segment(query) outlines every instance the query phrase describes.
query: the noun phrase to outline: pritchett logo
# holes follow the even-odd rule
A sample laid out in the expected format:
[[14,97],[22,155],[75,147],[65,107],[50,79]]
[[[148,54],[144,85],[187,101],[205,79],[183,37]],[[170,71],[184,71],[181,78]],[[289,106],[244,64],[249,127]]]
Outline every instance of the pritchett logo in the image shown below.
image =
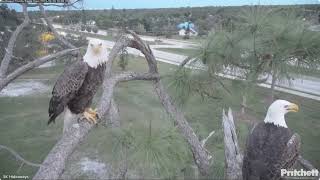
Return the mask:
[[317,169],[313,169],[309,171],[303,169],[297,170],[298,169],[289,170],[285,169],[281,169],[281,177],[287,178],[298,179],[302,179],[318,177],[319,175],[319,171]]

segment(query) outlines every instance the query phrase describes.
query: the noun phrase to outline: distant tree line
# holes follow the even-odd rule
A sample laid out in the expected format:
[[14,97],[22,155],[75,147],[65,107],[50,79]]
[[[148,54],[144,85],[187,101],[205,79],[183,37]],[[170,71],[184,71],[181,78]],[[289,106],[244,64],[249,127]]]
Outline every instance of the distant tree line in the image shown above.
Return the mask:
[[[59,18],[55,18],[54,22],[68,25],[79,23],[86,24],[87,21],[92,20],[96,21],[96,24],[99,29],[120,28],[129,28],[140,34],[159,35],[163,35],[170,36],[178,33],[177,24],[189,21],[194,23],[199,34],[200,35],[206,35],[213,29],[229,29],[233,27],[235,22],[238,20],[238,14],[240,9],[248,9],[250,6],[244,6],[242,7],[197,7],[153,9],[115,9],[113,6],[111,9],[99,10],[83,10],[64,12],[50,11],[51,15],[59,15]],[[297,9],[300,13],[300,15],[309,19],[314,17],[318,17],[320,6],[318,5],[299,5],[295,6],[271,6],[271,8],[278,9]]]

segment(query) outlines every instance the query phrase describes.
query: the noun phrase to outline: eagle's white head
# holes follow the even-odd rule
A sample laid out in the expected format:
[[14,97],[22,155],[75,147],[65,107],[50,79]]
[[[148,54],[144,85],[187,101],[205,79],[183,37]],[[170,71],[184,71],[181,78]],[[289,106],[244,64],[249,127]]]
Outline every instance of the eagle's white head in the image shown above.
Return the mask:
[[264,120],[265,123],[272,123],[277,126],[281,126],[282,127],[287,128],[287,126],[285,120],[285,114],[289,112],[298,112],[299,108],[296,104],[289,102],[285,100],[276,100],[270,105],[268,109],[267,114]]
[[88,45],[88,47],[86,53],[83,58],[84,62],[86,62],[90,67],[95,68],[97,68],[99,64],[100,65],[107,62],[109,53],[108,54],[107,47],[105,41],[97,39],[90,39]]

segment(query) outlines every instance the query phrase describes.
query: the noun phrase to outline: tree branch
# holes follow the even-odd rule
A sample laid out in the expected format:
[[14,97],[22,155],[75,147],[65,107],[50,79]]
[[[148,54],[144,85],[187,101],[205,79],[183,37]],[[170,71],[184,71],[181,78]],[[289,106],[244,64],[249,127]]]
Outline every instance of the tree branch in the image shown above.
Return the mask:
[[211,131],[213,132],[210,132],[208,136],[204,139],[201,141],[202,146],[205,147],[205,145],[208,140],[215,132],[216,131]]
[[109,109],[108,116],[109,121],[106,121],[106,125],[110,125],[112,128],[119,127],[120,127],[120,119],[119,110],[118,106],[115,101],[114,98],[111,100],[111,104]]
[[128,72],[124,72],[120,74],[114,76],[114,78],[117,83],[120,82],[125,82],[135,80],[156,80],[160,78],[160,75],[158,74],[148,73],[144,73]]
[[13,49],[14,47],[19,34],[20,34],[23,29],[30,23],[30,20],[27,9],[27,4],[24,3],[20,5],[23,7],[24,20],[16,29],[12,34],[9,40],[5,55],[3,59],[2,60],[0,67],[0,79],[2,79],[6,77],[6,74],[8,70],[9,65],[13,55]]
[[[193,154],[194,160],[199,169],[200,173],[205,176],[208,175],[212,157],[206,149],[202,145],[199,139],[188,122],[185,118],[183,114],[176,106],[173,102],[170,96],[165,89],[160,79],[156,79],[158,80],[154,80],[154,88],[160,100],[166,111],[175,121],[181,133],[190,146],[191,150]],[[130,47],[135,48],[139,50],[144,54],[149,66],[149,73],[158,74],[157,62],[150,48],[150,46],[145,44],[135,33],[131,31],[126,31],[132,35],[134,39],[130,45]]]
[[0,91],[12,81],[24,73],[32,69],[45,63],[61,57],[66,55],[72,52],[79,50],[79,48],[74,48],[76,49],[69,49],[58,52],[54,54],[49,55],[39,58],[20,67],[13,72],[9,74],[6,78],[2,79],[0,79]]
[[64,37],[59,34],[53,26],[51,21],[47,16],[43,6],[40,2],[39,4],[39,9],[44,18],[44,19],[46,23],[50,29],[54,34],[54,36],[60,40],[66,47],[71,48],[76,48],[76,47],[65,39],[64,38]]
[[29,161],[28,161],[21,157],[22,156],[17,153],[17,152],[10,148],[6,146],[2,145],[0,145],[0,150],[2,149],[7,150],[11,154],[17,159],[30,166],[36,167],[40,167],[43,165],[39,164],[33,163]]
[[240,151],[240,148],[239,148],[237,136],[232,113],[231,109],[229,107],[228,114],[226,115],[224,110],[223,109],[222,119],[223,119],[222,123],[224,131],[224,135],[225,155],[225,178],[230,180],[235,179],[242,179],[242,166],[243,156]]

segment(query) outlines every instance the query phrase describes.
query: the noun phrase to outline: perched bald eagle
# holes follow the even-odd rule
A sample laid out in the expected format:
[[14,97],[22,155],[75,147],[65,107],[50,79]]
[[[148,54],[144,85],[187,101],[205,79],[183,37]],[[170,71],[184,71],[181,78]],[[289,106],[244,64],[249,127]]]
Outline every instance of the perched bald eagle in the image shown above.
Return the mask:
[[49,119],[48,124],[55,121],[56,117],[60,114],[66,109],[66,113],[70,113],[77,114],[82,113],[85,118],[90,122],[96,123],[97,114],[96,111],[90,108],[93,98],[97,91],[99,86],[102,84],[105,70],[105,64],[108,60],[108,54],[106,45],[103,41],[99,40],[90,40],[88,46],[86,53],[84,56],[82,61],[78,61],[66,68],[62,74],[60,75],[55,84],[52,93],[52,97],[49,104]]
[[267,180],[280,179],[280,175],[281,169],[289,169],[294,165],[299,155],[300,143],[300,138],[298,134],[292,132],[287,126],[285,119],[285,114],[289,112],[297,112],[299,109],[297,105],[284,100],[277,100],[272,103],[268,109],[264,122],[260,123],[253,128],[247,140],[246,150],[244,155],[242,171],[244,180]]

